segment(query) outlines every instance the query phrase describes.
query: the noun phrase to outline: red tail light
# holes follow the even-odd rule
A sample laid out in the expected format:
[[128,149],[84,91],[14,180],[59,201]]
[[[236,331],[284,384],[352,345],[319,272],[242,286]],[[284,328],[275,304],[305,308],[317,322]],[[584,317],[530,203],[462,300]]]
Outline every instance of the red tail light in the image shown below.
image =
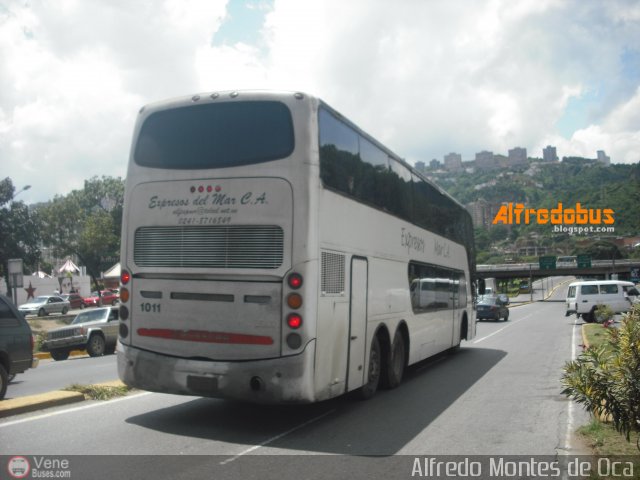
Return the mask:
[[292,273],[288,276],[287,280],[289,287],[293,289],[298,289],[302,286],[303,282],[303,276],[297,273]]
[[127,285],[131,278],[131,277],[129,272],[125,270],[122,270],[121,273],[120,280],[123,285]]
[[298,314],[292,313],[287,316],[287,323],[290,328],[295,329],[299,328],[302,324],[302,317]]

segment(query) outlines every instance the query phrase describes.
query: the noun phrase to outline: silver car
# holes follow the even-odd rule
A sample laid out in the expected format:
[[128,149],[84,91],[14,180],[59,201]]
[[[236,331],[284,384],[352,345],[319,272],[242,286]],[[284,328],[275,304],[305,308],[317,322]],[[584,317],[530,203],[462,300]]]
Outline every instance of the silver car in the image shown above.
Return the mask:
[[66,360],[71,350],[86,350],[89,355],[93,357],[102,355],[106,353],[114,353],[118,337],[119,321],[118,308],[105,307],[85,311],[77,315],[70,325],[49,331],[46,339],[41,346],[41,351],[49,351],[54,360]]
[[66,314],[70,308],[69,302],[58,296],[52,295],[44,295],[36,297],[27,303],[19,306],[18,309],[23,315],[36,314],[39,316],[44,316],[53,313],[57,313]]

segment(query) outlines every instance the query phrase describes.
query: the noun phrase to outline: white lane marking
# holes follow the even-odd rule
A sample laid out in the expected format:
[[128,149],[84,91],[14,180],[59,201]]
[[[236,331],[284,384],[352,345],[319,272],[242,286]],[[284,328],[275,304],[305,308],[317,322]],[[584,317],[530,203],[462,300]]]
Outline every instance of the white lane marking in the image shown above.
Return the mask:
[[[569,399],[568,405],[567,424],[567,429],[565,435],[565,451],[567,455],[572,450],[572,446],[571,439],[573,435],[573,431],[575,430],[575,420],[574,411],[575,407],[573,399]],[[578,327],[578,318],[576,317],[573,325],[571,339],[571,361],[576,359],[577,352],[576,331],[576,327]]]
[[29,422],[64,414],[68,413],[72,413],[117,402],[138,398],[147,395],[154,393],[152,392],[143,392],[131,395],[106,401],[100,401],[100,402],[62,410],[59,410],[30,417],[3,423],[0,423],[0,428],[3,428],[15,425]]
[[527,315],[517,320],[512,321],[503,327],[495,331],[490,334],[473,341],[472,343],[475,344],[479,343],[491,337],[512,326],[520,322],[530,318],[540,313],[539,311]]
[[331,410],[311,419],[284,432],[268,439],[261,443],[246,449],[238,454],[228,458],[225,460],[220,462],[220,465],[224,465],[232,462],[243,456],[244,456],[254,451],[279,439],[314,422],[315,422],[335,412],[337,410],[333,409]]

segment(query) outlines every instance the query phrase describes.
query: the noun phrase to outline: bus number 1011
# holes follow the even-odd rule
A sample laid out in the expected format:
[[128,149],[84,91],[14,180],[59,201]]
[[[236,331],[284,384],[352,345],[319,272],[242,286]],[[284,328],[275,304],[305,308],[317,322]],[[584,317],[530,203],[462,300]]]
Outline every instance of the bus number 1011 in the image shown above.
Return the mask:
[[161,311],[161,305],[158,303],[154,303],[144,302],[140,304],[141,310],[142,312],[151,313],[160,313]]

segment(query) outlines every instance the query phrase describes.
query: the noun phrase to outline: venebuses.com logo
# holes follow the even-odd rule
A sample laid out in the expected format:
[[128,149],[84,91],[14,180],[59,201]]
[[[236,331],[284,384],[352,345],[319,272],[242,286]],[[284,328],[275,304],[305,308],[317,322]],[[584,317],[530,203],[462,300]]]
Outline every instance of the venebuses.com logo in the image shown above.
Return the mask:
[[567,208],[559,201],[556,208],[546,209],[525,208],[524,204],[511,202],[501,206],[492,222],[494,224],[517,225],[535,223],[542,225],[548,224],[557,225],[613,225],[615,221],[614,214],[614,210],[610,208],[598,209],[588,209],[583,207],[580,203],[576,203],[575,206]]

